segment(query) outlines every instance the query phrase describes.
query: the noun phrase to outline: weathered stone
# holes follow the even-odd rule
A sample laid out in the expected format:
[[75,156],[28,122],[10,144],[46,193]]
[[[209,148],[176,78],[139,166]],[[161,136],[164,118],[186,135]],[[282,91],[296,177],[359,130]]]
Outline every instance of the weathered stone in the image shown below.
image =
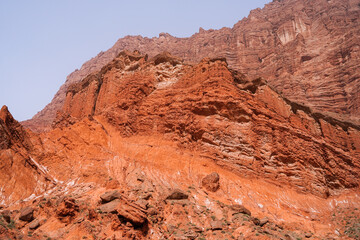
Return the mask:
[[259,220],[259,224],[261,227],[265,225],[265,224],[269,222],[269,219],[266,217],[263,218]]
[[166,203],[168,204],[175,205],[173,204],[184,206],[182,207],[189,205],[190,203],[191,202],[187,199],[182,199],[178,200],[166,200]]
[[242,205],[238,204],[234,204],[233,206],[232,204],[230,208],[235,212],[233,214],[239,213],[246,214],[250,216],[251,216],[251,214],[250,210],[249,210]]
[[202,185],[205,189],[209,191],[216,192],[220,187],[220,181],[219,183],[220,178],[218,174],[219,173],[214,172],[206,176],[202,179]]
[[115,199],[119,199],[121,198],[121,194],[116,190],[114,191],[110,191],[105,193],[100,196],[100,197],[102,201],[102,203],[106,203],[114,200]]
[[88,219],[91,221],[96,220],[98,215],[94,209],[88,209]]
[[285,234],[285,240],[296,240],[298,239],[290,234]]
[[129,221],[133,224],[137,226],[140,226],[147,222],[147,218],[145,214],[138,208],[134,206],[127,204],[123,204],[118,205],[117,210],[118,215],[124,218]]
[[26,207],[20,210],[20,214],[19,219],[23,221],[29,222],[33,220],[34,219],[33,212],[34,214],[34,209],[30,207]]
[[36,219],[34,220],[31,222],[30,221],[29,228],[30,229],[32,230],[37,228],[41,225],[40,224],[39,220]]
[[179,189],[175,189],[165,198],[168,200],[175,200],[188,199],[188,195],[186,193]]
[[149,200],[152,196],[152,194],[150,193],[145,193],[141,194],[139,198],[142,199]]
[[118,212],[116,210],[119,204],[120,204],[120,200],[116,199],[117,200],[114,200],[110,202],[104,204],[99,207],[99,210],[104,213],[114,213]]
[[56,211],[56,214],[59,219],[63,222],[67,223],[71,221],[77,214],[79,211],[79,207],[76,203],[75,199],[66,197],[62,199],[62,200]]

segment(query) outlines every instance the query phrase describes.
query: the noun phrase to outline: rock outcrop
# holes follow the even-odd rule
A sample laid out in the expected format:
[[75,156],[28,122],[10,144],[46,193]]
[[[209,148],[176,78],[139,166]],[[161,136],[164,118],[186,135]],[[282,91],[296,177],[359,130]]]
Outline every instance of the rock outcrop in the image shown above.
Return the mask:
[[[332,117],[285,98],[260,78],[250,80],[240,72],[230,68],[226,58],[206,58],[192,65],[166,52],[149,57],[138,52],[123,51],[98,71],[93,72],[80,81],[68,86],[65,102],[49,131],[37,134],[23,128],[3,106],[0,114],[1,138],[1,155],[0,181],[3,213],[0,217],[0,238],[22,239],[26,234],[35,238],[70,239],[80,237],[103,239],[158,239],[185,238],[226,239],[237,238],[254,239],[264,234],[275,239],[314,237],[321,239],[353,237],[357,235],[355,216],[359,215],[360,126]],[[33,210],[31,218],[23,218],[23,210],[25,206]]]
[[[204,59],[194,66],[179,64],[174,65],[170,60],[157,65],[152,61],[146,61],[145,57],[132,61],[123,51],[114,60],[97,72],[90,75],[81,82],[73,85],[69,88],[63,110],[58,116],[57,126],[68,125],[86,117],[102,116],[125,137],[145,134],[149,135],[162,134],[186,147],[196,147],[204,156],[233,171],[246,176],[270,178],[279,184],[289,184],[303,191],[325,196],[331,195],[342,189],[358,187],[360,146],[359,140],[359,126],[330,117],[290,101],[279,94],[260,80],[244,83],[245,80],[238,79],[239,74],[228,68],[227,62],[223,59]],[[138,65],[137,70],[129,69],[134,65]]]
[[30,207],[26,207],[26,208],[21,209],[19,219],[23,221],[30,222],[34,219],[33,212],[34,214],[34,209]]
[[0,204],[4,204],[8,199],[16,200],[28,197],[33,193],[37,193],[42,192],[56,183],[45,168],[36,161],[34,156],[39,154],[38,150],[35,149],[35,145],[41,145],[41,141],[39,137],[25,130],[20,123],[15,120],[8,110],[7,106],[3,106],[0,111],[0,177],[1,194],[0,195]]
[[230,67],[247,75],[249,79],[261,77],[267,80],[271,86],[286,97],[296,102],[307,105],[318,111],[332,112],[334,116],[354,121],[358,121],[360,114],[359,52],[360,18],[360,8],[357,0],[321,0],[317,1],[295,0],[269,2],[264,8],[251,11],[250,15],[237,23],[231,28],[223,28],[219,30],[202,30],[188,38],[177,38],[165,33],[151,39],[138,36],[128,36],[117,41],[113,47],[85,63],[82,67],[69,75],[65,83],[59,90],[50,104],[48,105],[31,120],[23,122],[24,125],[38,131],[48,129],[56,116],[56,112],[61,109],[65,101],[66,92],[70,85],[80,82],[91,73],[98,71],[109,62],[123,50],[139,50],[147,53],[152,57],[163,51],[167,51],[174,55],[183,59],[187,62],[197,62],[206,57],[226,57]]
[[206,176],[202,179],[202,186],[209,191],[215,192],[219,189],[220,185],[219,181],[220,179],[219,175],[215,172],[212,173]]

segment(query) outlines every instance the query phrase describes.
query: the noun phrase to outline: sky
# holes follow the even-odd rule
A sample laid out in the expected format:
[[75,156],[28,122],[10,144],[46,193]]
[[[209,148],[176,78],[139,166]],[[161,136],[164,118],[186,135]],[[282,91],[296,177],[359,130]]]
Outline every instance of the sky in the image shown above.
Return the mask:
[[95,56],[101,51],[109,49],[118,39],[128,35],[141,35],[145,37],[156,37],[162,32],[166,32],[176,37],[188,37],[199,31],[200,27],[206,29],[219,29],[223,27],[231,27],[237,22],[248,15],[251,9],[262,7],[271,0],[222,0],[134,0],[130,1],[116,0],[63,0],[59,1],[43,0],[0,0],[0,107],[6,104],[15,118],[20,121],[29,119],[49,103],[59,88],[65,81],[67,76],[76,69],[79,69],[84,62]]

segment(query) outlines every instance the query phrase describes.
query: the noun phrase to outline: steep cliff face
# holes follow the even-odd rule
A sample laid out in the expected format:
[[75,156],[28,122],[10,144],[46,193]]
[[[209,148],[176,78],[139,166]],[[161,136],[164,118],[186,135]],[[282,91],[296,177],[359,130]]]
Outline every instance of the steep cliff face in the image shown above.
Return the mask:
[[294,101],[308,105],[319,111],[331,112],[337,114],[348,114],[347,118],[356,121],[360,115],[359,53],[360,11],[359,3],[355,0],[321,0],[317,1],[295,0],[284,1],[274,1],[268,4],[262,9],[253,10],[248,17],[238,22],[231,28],[223,28],[219,30],[202,30],[188,38],[177,38],[165,33],[160,34],[157,38],[145,38],[138,36],[129,36],[118,40],[112,48],[102,53],[85,63],[82,68],[69,75],[66,82],[60,89],[51,103],[31,120],[23,123],[27,126],[41,129],[45,126],[49,126],[55,117],[57,111],[62,108],[65,98],[66,89],[72,84],[80,81],[90,73],[99,70],[124,49],[145,51],[151,56],[163,51],[167,51],[190,62],[197,62],[206,57],[226,57],[230,67],[246,74],[250,79],[260,77],[268,80],[269,84],[286,97]]
[[243,238],[247,239],[326,238],[344,239],[358,235],[358,230],[353,231],[359,211],[360,126],[313,111],[308,107],[294,103],[277,93],[260,78],[249,80],[243,74],[230,68],[225,58],[206,58],[195,64],[189,64],[166,52],[149,57],[138,52],[123,51],[102,68],[68,87],[65,102],[49,131],[38,134],[25,130],[11,116],[5,106],[0,112],[0,152],[1,160],[0,177],[2,204],[0,211],[0,237],[22,238],[27,234],[34,238],[75,239],[83,238],[144,239],[201,238],[210,239]]
[[263,177],[281,184],[288,184],[301,190],[322,196],[328,196],[347,188],[357,187],[360,167],[358,159],[360,155],[359,126],[330,118],[284,99],[259,79],[251,82],[238,77],[238,73],[228,69],[226,61],[222,59],[205,59],[195,66],[184,65],[180,62],[174,64],[170,64],[170,56],[162,64],[155,64],[156,61],[145,61],[145,57],[132,60],[123,52],[99,72],[90,75],[79,83],[71,86],[68,91],[62,114],[59,114],[58,124],[64,124],[63,118],[75,121],[84,117],[101,115],[116,127],[123,136],[162,134],[184,146],[198,149],[204,157],[215,160],[219,164],[243,175]]

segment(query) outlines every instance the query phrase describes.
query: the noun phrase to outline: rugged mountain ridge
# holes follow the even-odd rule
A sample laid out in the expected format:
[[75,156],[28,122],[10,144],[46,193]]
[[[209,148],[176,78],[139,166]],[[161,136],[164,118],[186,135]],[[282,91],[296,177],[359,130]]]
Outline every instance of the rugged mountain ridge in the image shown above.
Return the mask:
[[42,129],[50,126],[55,117],[56,113],[64,105],[66,89],[72,84],[80,81],[93,71],[98,71],[124,49],[144,51],[151,56],[163,51],[168,51],[172,54],[181,58],[188,62],[197,62],[206,57],[226,57],[230,67],[246,74],[250,79],[260,77],[266,79],[272,87],[293,101],[307,105],[321,112],[330,112],[341,115],[333,115],[339,118],[345,114],[349,120],[358,121],[360,112],[359,83],[359,40],[357,36],[360,34],[360,8],[358,0],[319,0],[315,1],[301,0],[272,1],[262,9],[258,9],[251,11],[250,15],[237,23],[231,28],[223,28],[219,30],[202,30],[188,38],[177,38],[165,33],[151,39],[138,36],[128,36],[118,40],[112,48],[100,54],[87,62],[78,70],[69,75],[66,82],[60,89],[51,103],[31,120],[23,123],[29,127]]
[[[104,67],[68,87],[63,108],[58,113],[51,130],[38,134],[22,128],[10,115],[4,106],[0,117],[12,121],[0,121],[9,139],[29,139],[29,147],[18,145],[24,157],[31,156],[37,168],[46,170],[47,178],[40,178],[21,160],[17,164],[25,169],[27,180],[21,187],[27,198],[22,195],[11,196],[11,191],[2,191],[3,198],[0,214],[0,237],[20,238],[26,235],[32,239],[54,238],[59,239],[78,239],[84,237],[92,239],[223,239],[227,238],[268,239],[315,238],[356,239],[357,216],[359,212],[360,130],[358,126],[312,112],[306,107],[291,102],[272,90],[263,79],[249,80],[242,74],[230,68],[225,58],[206,58],[195,64],[189,64],[167,52],[150,57],[139,52],[123,51]],[[0,155],[11,158],[18,153],[10,151],[15,145],[2,144]],[[41,181],[48,182],[38,191],[34,191]],[[8,180],[0,178],[0,186],[7,186]]]

